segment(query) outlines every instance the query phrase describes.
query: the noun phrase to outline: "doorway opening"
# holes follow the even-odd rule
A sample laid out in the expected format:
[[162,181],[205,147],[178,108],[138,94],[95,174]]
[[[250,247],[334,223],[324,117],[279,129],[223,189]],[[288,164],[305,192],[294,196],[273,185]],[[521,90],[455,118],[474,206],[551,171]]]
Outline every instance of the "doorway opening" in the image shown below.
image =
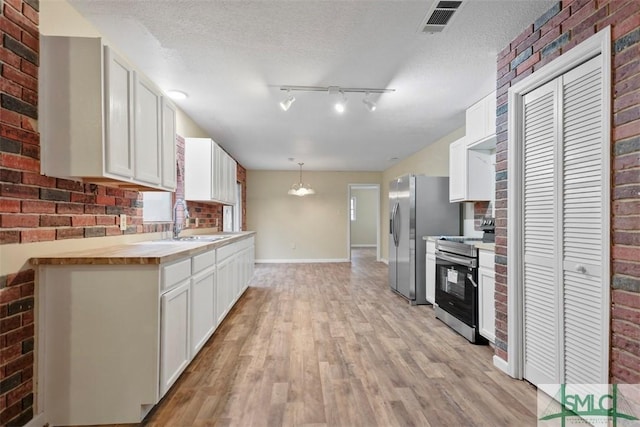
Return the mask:
[[370,252],[375,253],[376,260],[380,261],[380,184],[349,184],[347,207],[348,235],[347,241],[348,245],[349,260],[366,252]]

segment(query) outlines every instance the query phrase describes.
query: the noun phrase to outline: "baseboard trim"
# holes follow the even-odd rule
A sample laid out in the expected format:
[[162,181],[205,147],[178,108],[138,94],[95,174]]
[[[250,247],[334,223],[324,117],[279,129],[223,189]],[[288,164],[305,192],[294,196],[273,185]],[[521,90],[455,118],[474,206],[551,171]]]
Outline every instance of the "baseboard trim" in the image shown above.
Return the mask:
[[46,422],[45,413],[41,413],[36,415],[30,421],[25,424],[25,427],[42,427],[49,424]]
[[389,264],[388,259],[384,258],[380,258],[380,262],[381,262],[387,265]]
[[355,244],[351,245],[351,248],[375,248],[378,246],[375,244]]
[[493,363],[495,367],[496,367],[505,373],[505,374],[510,375],[509,373],[509,369],[508,362],[507,362],[501,358],[494,354],[493,359]]
[[351,260],[344,258],[346,259],[256,259],[254,263],[262,263],[267,264],[271,263],[275,264],[292,263],[347,263]]

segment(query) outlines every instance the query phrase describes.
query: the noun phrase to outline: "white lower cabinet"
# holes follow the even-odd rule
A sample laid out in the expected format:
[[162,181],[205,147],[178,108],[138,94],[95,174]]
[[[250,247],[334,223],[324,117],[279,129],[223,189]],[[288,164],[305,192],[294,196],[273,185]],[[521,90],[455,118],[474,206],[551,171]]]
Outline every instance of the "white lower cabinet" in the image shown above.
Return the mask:
[[213,333],[217,324],[217,319],[215,316],[215,296],[216,268],[213,266],[198,274],[193,277],[191,285],[191,354],[194,355],[202,348],[208,339]]
[[189,279],[161,296],[161,319],[160,386],[160,396],[164,395],[177,379],[190,362],[189,330],[190,316],[190,297],[191,285]]
[[85,265],[73,264],[57,265],[43,264],[38,267],[38,285],[44,327],[38,351],[47,356],[42,359],[44,374],[43,399],[48,421],[53,425],[85,425],[139,423],[170,388],[204,345],[247,287],[253,271],[254,237],[249,237],[160,265],[148,264]]
[[426,300],[431,304],[435,304],[436,274],[435,244],[434,241],[427,240],[426,245],[426,261],[425,265],[426,273],[425,277],[426,289]]
[[493,251],[480,249],[479,252],[479,259],[478,282],[479,289],[478,296],[478,307],[479,333],[493,343],[495,340],[495,279],[494,260],[495,256]]

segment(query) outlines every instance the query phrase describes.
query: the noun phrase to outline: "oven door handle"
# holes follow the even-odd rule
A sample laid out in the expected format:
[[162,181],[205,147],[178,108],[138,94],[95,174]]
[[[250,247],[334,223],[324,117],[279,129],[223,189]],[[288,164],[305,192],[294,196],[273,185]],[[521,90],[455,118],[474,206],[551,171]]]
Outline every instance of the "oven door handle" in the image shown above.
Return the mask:
[[468,273],[467,278],[471,283],[474,287],[474,288],[478,288],[478,284],[473,280],[473,277],[470,273],[469,275]]
[[471,268],[477,268],[477,259],[470,258],[459,257],[441,252],[437,250],[435,254],[436,259],[440,259],[458,264]]

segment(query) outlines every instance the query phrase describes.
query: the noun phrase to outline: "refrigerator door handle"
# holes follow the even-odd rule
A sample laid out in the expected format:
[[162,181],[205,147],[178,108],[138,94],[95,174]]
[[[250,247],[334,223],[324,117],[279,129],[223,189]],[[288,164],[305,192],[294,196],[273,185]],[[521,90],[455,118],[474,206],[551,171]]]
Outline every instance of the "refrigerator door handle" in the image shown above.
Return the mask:
[[397,211],[398,206],[398,202],[393,206],[391,214],[390,231],[392,235],[394,244],[397,248],[398,244],[396,234],[396,223],[395,219]]
[[399,223],[398,219],[400,206],[399,207],[399,203],[396,203],[395,209],[394,222],[394,235],[395,245],[399,247]]

